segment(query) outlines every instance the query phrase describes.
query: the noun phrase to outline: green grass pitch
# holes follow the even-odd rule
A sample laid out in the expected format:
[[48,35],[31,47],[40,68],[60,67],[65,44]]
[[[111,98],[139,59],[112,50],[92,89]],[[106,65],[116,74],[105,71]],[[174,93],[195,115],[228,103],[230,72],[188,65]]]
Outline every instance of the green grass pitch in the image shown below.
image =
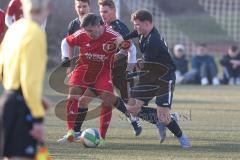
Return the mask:
[[[220,86],[216,87],[212,86],[208,86],[204,87],[200,86],[176,86],[175,90],[174,99],[172,110],[180,114],[180,124],[184,131],[189,137],[192,143],[193,147],[188,150],[181,149],[176,138],[175,139],[168,130],[167,137],[168,137],[163,144],[160,144],[158,138],[158,133],[154,125],[142,121],[143,131],[139,137],[135,137],[131,127],[123,115],[116,110],[114,110],[111,124],[107,135],[106,146],[101,148],[89,149],[85,148],[79,143],[70,143],[62,145],[59,144],[55,141],[66,133],[66,126],[64,121],[58,119],[54,114],[54,110],[52,109],[48,112],[47,117],[45,122],[46,126],[46,142],[50,152],[51,157],[55,160],[77,160],[81,159],[92,160],[111,160],[115,159],[120,160],[130,159],[139,160],[194,160],[239,159],[240,155],[240,96],[239,86]],[[46,95],[55,102],[62,100],[66,97],[58,94],[47,88],[45,91]],[[98,127],[99,122],[98,118],[84,123],[83,128]],[[149,105],[154,106],[154,102]]]

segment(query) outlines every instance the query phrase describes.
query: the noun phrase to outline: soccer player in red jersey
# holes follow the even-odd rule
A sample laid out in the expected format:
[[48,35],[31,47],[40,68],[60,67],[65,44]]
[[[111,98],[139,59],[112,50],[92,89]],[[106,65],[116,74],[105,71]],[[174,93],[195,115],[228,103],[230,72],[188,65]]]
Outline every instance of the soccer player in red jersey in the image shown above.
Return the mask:
[[[22,3],[21,0],[11,0],[9,3],[6,14],[5,19],[5,23],[7,27],[9,27],[16,21],[23,17]],[[46,18],[41,25],[41,28],[44,30],[46,26],[47,20]]]
[[[104,139],[111,119],[112,113],[112,105],[116,100],[113,94],[113,86],[111,78],[111,71],[113,59],[120,54],[116,54],[117,49],[117,45],[115,43],[115,39],[121,39],[121,35],[110,28],[105,26],[101,18],[95,14],[90,13],[85,16],[82,21],[81,27],[82,29],[67,37],[63,40],[62,45],[62,58],[69,58],[69,51],[75,46],[80,46],[80,53],[78,63],[71,75],[69,82],[70,88],[70,96],[67,103],[68,133],[59,142],[61,143],[67,141],[78,141],[80,133],[73,132],[80,129],[86,116],[88,109],[88,104],[94,97],[99,96],[102,100],[101,109],[100,125],[100,129],[99,129],[101,137]],[[79,114],[76,116],[71,116],[71,115],[76,115],[77,112]],[[68,123],[72,121],[75,123]],[[101,120],[103,123],[105,124],[101,124]],[[79,96],[84,94],[84,96]]]
[[4,11],[1,9],[0,10],[0,44],[4,36],[5,30],[5,25],[4,21],[5,15]]
[[16,21],[23,17],[22,5],[21,0],[11,0],[9,3],[6,14],[5,19],[5,24],[9,27]]

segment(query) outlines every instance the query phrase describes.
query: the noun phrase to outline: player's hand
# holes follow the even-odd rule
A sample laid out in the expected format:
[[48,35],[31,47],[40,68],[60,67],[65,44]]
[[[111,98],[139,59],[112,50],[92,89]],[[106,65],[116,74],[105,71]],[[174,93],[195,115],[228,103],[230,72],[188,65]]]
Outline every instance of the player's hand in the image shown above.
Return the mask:
[[119,48],[125,50],[129,50],[129,49],[131,46],[131,41],[127,40],[125,40],[121,42],[119,46]]
[[70,67],[70,59],[67,57],[65,57],[63,58],[61,63],[62,67]]
[[33,126],[32,130],[30,132],[31,136],[39,142],[44,142],[44,127],[43,123],[34,123]]

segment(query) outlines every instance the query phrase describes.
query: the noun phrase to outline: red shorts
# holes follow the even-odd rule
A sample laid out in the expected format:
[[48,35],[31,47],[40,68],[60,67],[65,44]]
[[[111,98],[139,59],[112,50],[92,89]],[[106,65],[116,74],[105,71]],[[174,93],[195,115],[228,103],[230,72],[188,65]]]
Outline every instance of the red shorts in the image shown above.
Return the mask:
[[72,86],[79,86],[85,89],[89,87],[90,87],[99,92],[108,92],[113,93],[113,86],[111,78],[111,72],[106,70],[104,71],[102,71],[97,74],[96,72],[87,70],[87,68],[83,67],[77,67],[79,68],[75,68],[69,80],[69,85]]

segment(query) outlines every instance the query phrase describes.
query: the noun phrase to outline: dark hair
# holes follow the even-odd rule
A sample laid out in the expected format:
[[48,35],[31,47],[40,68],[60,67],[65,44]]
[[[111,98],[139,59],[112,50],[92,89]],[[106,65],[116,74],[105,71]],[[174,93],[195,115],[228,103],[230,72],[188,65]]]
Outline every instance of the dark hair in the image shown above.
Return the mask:
[[230,49],[232,52],[236,52],[238,49],[238,47],[236,45],[232,45],[231,47],[230,45]]
[[98,5],[107,6],[113,9],[115,9],[115,7],[116,9],[115,4],[113,0],[99,0],[98,3]]
[[88,26],[105,25],[104,24],[104,23],[101,17],[93,13],[90,13],[86,14],[83,18],[81,25],[82,28],[84,28]]
[[151,13],[147,10],[143,9],[139,9],[141,10],[138,10],[133,13],[132,12],[131,18],[132,22],[134,20],[138,20],[142,22],[144,21],[148,21],[152,23],[153,19],[152,21],[153,18],[151,17],[153,17]]
[[75,0],[77,1],[81,2],[80,1],[85,3],[89,3],[87,4],[90,5],[90,0]]

